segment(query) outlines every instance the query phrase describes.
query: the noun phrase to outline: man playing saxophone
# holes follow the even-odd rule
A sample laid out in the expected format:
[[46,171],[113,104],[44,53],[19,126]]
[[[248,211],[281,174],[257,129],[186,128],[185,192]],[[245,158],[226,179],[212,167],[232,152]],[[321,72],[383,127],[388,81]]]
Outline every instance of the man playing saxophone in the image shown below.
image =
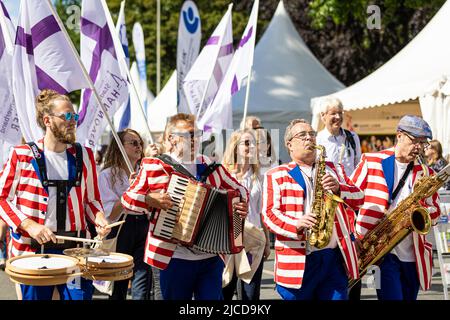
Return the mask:
[[[431,174],[432,170],[421,166],[416,160],[428,145],[428,139],[432,139],[431,127],[422,119],[416,116],[406,115],[400,119],[397,128],[397,142],[394,147],[375,153],[363,154],[361,161],[350,178],[365,193],[365,201],[359,212],[356,225],[356,230],[359,238],[363,239],[365,234],[376,227],[385,216],[389,217],[400,203],[414,192],[414,185],[422,176]],[[412,232],[392,248],[390,252],[384,255],[384,259],[379,260],[381,288],[377,289],[378,300],[416,300],[420,286],[424,291],[430,288],[432,272],[432,245],[426,241],[425,235],[417,232]],[[420,197],[419,204],[430,212],[424,215],[428,222],[435,224],[440,214],[438,195],[434,193],[428,197]],[[396,228],[393,226],[383,230],[381,236],[390,239]],[[360,254],[360,258],[366,254],[364,246]]]
[[313,208],[319,207],[325,193],[336,195],[335,200],[343,201],[355,210],[362,204],[363,194],[358,188],[345,182],[331,162],[325,162],[324,157],[316,161],[316,133],[305,120],[297,119],[291,122],[286,130],[284,141],[293,162],[270,169],[264,176],[262,217],[265,224],[276,236],[275,249],[276,253],[275,278],[278,293],[284,300],[338,300],[347,299],[347,286],[348,278],[358,278],[358,271],[356,249],[354,244],[353,229],[354,213],[341,202],[337,203],[337,209],[327,210],[335,214],[327,222],[329,233],[329,241],[322,242],[319,249],[309,244],[311,230],[315,230],[321,217],[319,212],[314,212]]

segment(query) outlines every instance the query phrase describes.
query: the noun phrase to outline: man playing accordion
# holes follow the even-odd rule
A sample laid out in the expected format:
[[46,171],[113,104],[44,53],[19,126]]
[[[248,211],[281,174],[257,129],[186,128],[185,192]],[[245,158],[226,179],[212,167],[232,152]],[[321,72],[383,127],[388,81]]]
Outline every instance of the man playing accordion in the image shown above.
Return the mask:
[[[199,133],[195,128],[195,116],[181,113],[170,118],[167,125],[165,134],[170,150],[166,150],[165,157],[155,158],[144,158],[139,172],[129,189],[123,194],[122,201],[123,206],[129,210],[141,212],[153,212],[153,218],[150,224],[146,247],[145,262],[160,269],[160,282],[162,294],[165,300],[191,300],[193,296],[197,300],[222,300],[222,280],[223,262],[217,254],[206,253],[189,246],[182,245],[163,240],[154,236],[152,231],[155,226],[156,220],[161,211],[170,209],[174,203],[167,191],[172,174],[177,171],[187,171],[194,177],[199,180],[209,165],[209,159],[197,154]],[[242,200],[234,205],[235,212],[243,219],[247,214],[247,190],[236,181],[222,166],[218,166],[205,177],[207,184],[223,189],[239,190]]]

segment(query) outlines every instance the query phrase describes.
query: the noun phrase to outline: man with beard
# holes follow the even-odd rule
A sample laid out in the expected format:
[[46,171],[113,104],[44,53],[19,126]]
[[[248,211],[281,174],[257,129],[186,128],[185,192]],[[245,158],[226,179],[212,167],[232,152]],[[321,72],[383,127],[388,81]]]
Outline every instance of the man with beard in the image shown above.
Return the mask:
[[[37,142],[32,142],[14,147],[10,153],[9,158],[0,175],[0,216],[10,227],[12,242],[10,253],[12,257],[41,252],[52,254],[61,254],[64,249],[77,246],[75,242],[58,243],[55,235],[86,237],[86,219],[95,224],[97,233],[101,236],[106,236],[111,229],[105,227],[108,223],[104,216],[98,188],[95,162],[92,150],[75,143],[75,133],[78,117],[68,97],[51,90],[43,90],[36,99],[36,116],[38,124],[45,132],[44,138]],[[81,278],[77,285],[57,285],[61,300],[87,300],[92,298],[93,289],[92,281]],[[54,286],[37,286],[21,285],[23,300],[48,300],[52,298]]]
[[160,269],[160,284],[163,300],[189,300],[193,297],[197,300],[222,300],[222,275],[224,264],[218,255],[203,252],[194,248],[165,241],[154,236],[153,229],[157,218],[161,211],[171,208],[173,204],[167,189],[172,173],[177,171],[194,179],[202,181],[217,188],[237,190],[241,193],[241,202],[235,203],[234,209],[242,218],[246,217],[248,210],[247,204],[248,194],[247,190],[236,181],[223,166],[209,167],[210,160],[203,156],[198,154],[200,133],[195,126],[195,116],[181,113],[169,118],[164,135],[169,143],[167,153],[156,158],[144,158],[141,163],[141,167],[137,177],[129,188],[122,196],[122,204],[126,209],[137,212],[153,212],[154,218],[150,222],[146,251],[144,259],[147,264]]
[[[400,202],[413,192],[414,185],[424,173],[422,167],[416,159],[429,145],[428,139],[432,139],[432,132],[430,126],[421,117],[407,115],[401,118],[397,126],[396,143],[394,147],[379,152],[363,154],[361,161],[351,177],[354,182],[365,194],[365,201],[360,210],[356,223],[356,231],[359,238],[361,238],[394,210]],[[413,231],[385,256],[380,265],[380,287],[377,291],[378,300],[416,300],[419,289],[428,290],[431,284],[432,270],[432,244],[426,241],[425,235],[421,235]],[[440,213],[438,194],[434,194],[419,203],[428,210],[433,224],[437,223]],[[433,169],[425,168],[431,176]]]
[[[275,250],[275,279],[277,291],[284,300],[347,300],[348,278],[358,278],[357,259],[353,226],[354,213],[351,208],[357,210],[363,201],[363,193],[341,175],[332,162],[325,162],[325,170],[321,181],[316,181],[316,172],[323,166],[319,166],[316,157],[316,133],[304,119],[294,119],[288,126],[285,133],[284,142],[292,161],[271,169],[265,174],[263,186],[263,204],[262,213],[263,221],[267,228],[276,235]],[[325,192],[329,192],[344,199],[344,203],[339,203],[335,212],[330,241],[324,247],[320,249],[310,245],[308,241],[309,231],[316,226],[319,217],[315,217],[313,209],[317,184],[321,184],[321,189]]]

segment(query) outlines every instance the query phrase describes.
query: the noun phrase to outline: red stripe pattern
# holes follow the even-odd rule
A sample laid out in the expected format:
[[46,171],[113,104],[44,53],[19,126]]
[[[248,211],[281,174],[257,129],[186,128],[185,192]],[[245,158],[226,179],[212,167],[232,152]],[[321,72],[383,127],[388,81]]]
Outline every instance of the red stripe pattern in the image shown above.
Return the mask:
[[[292,162],[271,169],[265,174],[263,188],[263,206],[262,213],[263,221],[267,228],[276,235],[275,250],[275,282],[285,287],[298,289],[302,285],[306,254],[306,241],[304,232],[297,234],[295,225],[298,218],[304,214],[304,189],[289,175],[289,171],[295,168],[296,164]],[[339,247],[343,256],[349,277],[355,278],[359,276],[358,271],[357,252],[350,235],[355,230],[352,223],[355,219],[353,210],[357,210],[363,203],[363,193],[351,183],[347,177],[341,176],[342,172],[331,163],[327,162],[327,171],[339,179],[341,195],[346,205],[340,204],[336,212],[335,221]]]
[[[37,175],[31,162],[34,158],[31,150],[28,145],[20,145],[12,149],[8,160],[0,174],[0,217],[11,227],[13,232],[11,248],[10,252],[11,256],[19,256],[23,254],[33,252],[30,246],[31,240],[29,234],[18,228],[22,221],[29,218],[39,223],[44,224],[47,207],[48,195]],[[96,213],[103,210],[98,189],[96,167],[92,150],[83,146],[83,171],[81,187],[72,187],[68,196],[68,215],[70,223],[70,231],[86,230],[86,218],[94,222]],[[76,149],[72,146],[67,150],[75,156]],[[42,140],[37,143],[38,149],[43,150]]]
[[[137,176],[128,189],[123,195],[121,199],[123,207],[129,210],[142,213],[151,213],[154,208],[148,208],[145,202],[145,197],[147,193],[166,191],[171,175],[174,171],[174,168],[157,158],[144,158],[141,163],[141,167]],[[165,269],[168,265],[175,250],[177,245],[172,243],[166,242],[153,237],[151,231],[156,221],[160,210],[155,208],[155,214],[153,219],[150,223],[149,234],[148,232],[144,261],[148,264],[160,269]],[[239,190],[244,200],[248,202],[248,191],[242,186],[230,175],[226,169],[221,166],[208,177],[206,183],[218,188],[227,189]],[[209,164],[211,162],[205,157],[201,156],[198,160],[199,163]]]
[[[364,203],[359,212],[356,224],[356,229],[358,237],[362,238],[367,232],[375,227],[384,216],[384,212],[388,209],[389,193],[385,177],[382,168],[382,161],[390,156],[394,155],[394,148],[390,148],[377,153],[371,153],[363,154],[360,162],[351,177],[355,184],[364,192],[365,198]],[[414,251],[416,259],[416,265],[418,277],[423,290],[427,290],[431,287],[432,267],[432,245],[426,241],[425,236],[413,232]],[[429,210],[433,225],[437,223],[440,213],[439,198],[437,192],[434,195],[421,201],[420,204]],[[413,183],[423,175],[422,167],[416,164],[413,169]],[[429,174],[433,173],[432,169],[428,168]]]

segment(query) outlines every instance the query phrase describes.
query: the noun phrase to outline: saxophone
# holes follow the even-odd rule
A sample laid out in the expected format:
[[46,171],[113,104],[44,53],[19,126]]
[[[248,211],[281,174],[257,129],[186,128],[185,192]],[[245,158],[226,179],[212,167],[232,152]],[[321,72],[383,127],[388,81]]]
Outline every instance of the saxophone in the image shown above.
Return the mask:
[[320,150],[320,155],[318,161],[316,162],[317,168],[314,181],[313,202],[311,208],[311,212],[317,221],[313,227],[306,232],[306,237],[309,244],[319,249],[326,247],[331,239],[336,211],[338,204],[344,200],[330,192],[324,190],[321,183],[322,179],[326,172],[326,165],[325,160],[326,156],[325,147],[321,145],[314,145],[314,148]]
[[[431,227],[431,220],[428,209],[420,205],[419,201],[433,195],[445,182],[450,176],[450,165],[448,165],[438,173],[431,176],[428,173],[428,169],[424,164],[422,158],[416,158],[421,165],[424,174],[420,179],[415,182],[413,191],[408,197],[401,201],[398,205],[389,215],[384,217],[375,227],[367,233],[361,241],[361,249],[358,260],[360,274],[360,278],[366,273],[371,265],[379,264],[381,259],[395,247],[399,243],[413,231],[419,234],[424,235],[428,233]],[[355,280],[353,279],[348,282],[350,288],[357,283],[360,279]]]

